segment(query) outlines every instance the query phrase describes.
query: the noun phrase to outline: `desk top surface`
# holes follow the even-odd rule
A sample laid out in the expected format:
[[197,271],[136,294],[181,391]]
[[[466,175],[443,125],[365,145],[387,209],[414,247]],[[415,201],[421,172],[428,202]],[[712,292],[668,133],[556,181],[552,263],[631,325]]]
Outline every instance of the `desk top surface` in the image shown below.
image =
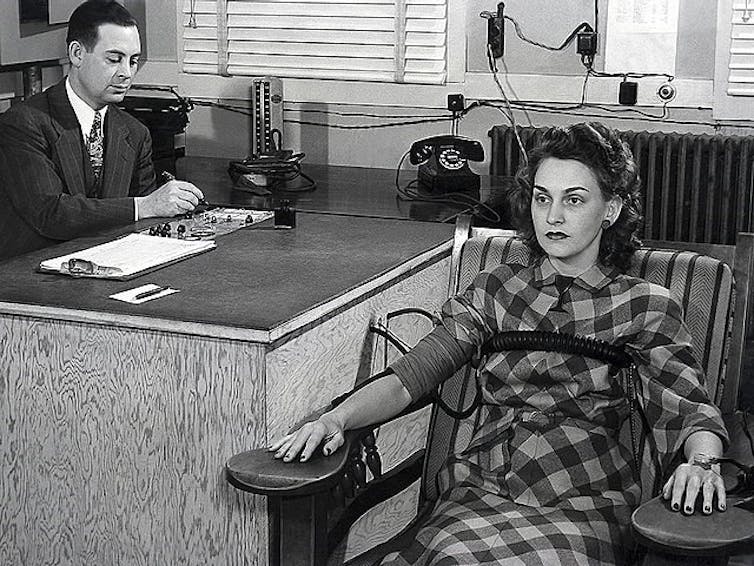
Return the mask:
[[[86,248],[110,239],[103,236],[79,239],[27,254],[4,262],[0,275],[0,312],[21,312],[19,304],[99,313],[113,319],[119,317],[138,317],[268,332],[294,317],[396,269],[410,261],[425,258],[430,251],[434,261],[448,254],[453,232],[453,224],[424,222],[330,214],[298,213],[296,229],[275,230],[270,220],[218,238],[216,249],[127,281],[117,281],[77,278],[36,272],[40,261]],[[136,305],[109,299],[109,295],[143,285],[148,282],[180,289],[178,293]]]
[[[206,157],[185,157],[177,161],[177,178],[191,181],[203,191],[208,202],[234,207],[271,208],[278,206],[282,200],[290,200],[293,206],[300,210],[376,217],[409,219],[423,221],[452,222],[459,213],[470,210],[470,200],[450,202],[437,199],[443,195],[428,195],[436,198],[428,201],[406,201],[398,198],[396,188],[396,171],[388,169],[336,166],[313,164],[302,161],[302,171],[316,182],[316,189],[308,192],[292,192],[274,188],[269,196],[260,196],[234,187],[228,172],[229,159]],[[509,226],[510,222],[504,202],[504,194],[512,182],[511,178],[482,176],[480,190],[467,196],[488,203],[501,218],[499,226]],[[416,178],[416,169],[401,171],[399,181],[402,187]],[[307,183],[305,179],[300,178],[288,183],[292,188]],[[482,219],[475,219],[475,225],[483,225]]]

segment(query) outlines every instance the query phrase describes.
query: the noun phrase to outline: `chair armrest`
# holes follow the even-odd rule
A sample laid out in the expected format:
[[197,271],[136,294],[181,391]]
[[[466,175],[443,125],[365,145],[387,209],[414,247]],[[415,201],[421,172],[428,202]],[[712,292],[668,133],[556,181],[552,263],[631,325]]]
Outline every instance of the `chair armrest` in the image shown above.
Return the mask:
[[[346,431],[344,445],[328,457],[324,456],[320,450],[316,450],[308,462],[283,462],[265,448],[255,449],[236,454],[226,462],[225,468],[227,481],[238,489],[268,496],[273,495],[290,497],[324,492],[333,487],[342,477],[348,463],[350,451],[362,438],[376,427],[421,409],[432,402],[431,397],[425,397],[412,404],[391,419],[362,429]],[[303,420],[300,424],[316,419],[325,410],[321,410]]]
[[714,511],[712,515],[707,516],[697,512],[692,515],[686,515],[671,510],[668,502],[658,496],[639,506],[632,515],[632,524],[641,543],[650,548],[668,553],[685,556],[715,556],[737,552],[754,543],[754,514],[750,511],[734,506],[734,498],[728,497],[728,506],[725,512]]
[[329,456],[325,456],[317,449],[309,461],[301,463],[297,461],[287,462],[274,458],[274,454],[265,448],[251,450],[237,454],[227,461],[225,467],[227,480],[235,487],[242,490],[264,495],[293,496],[312,494],[328,490],[335,485],[341,476],[347,463],[351,446],[358,441],[360,431],[346,431],[345,444]]

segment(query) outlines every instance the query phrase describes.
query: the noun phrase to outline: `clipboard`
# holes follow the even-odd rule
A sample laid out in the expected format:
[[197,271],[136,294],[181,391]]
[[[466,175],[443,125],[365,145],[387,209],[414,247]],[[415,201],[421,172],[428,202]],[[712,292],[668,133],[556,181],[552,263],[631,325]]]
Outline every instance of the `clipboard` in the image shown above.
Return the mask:
[[132,233],[111,241],[69,254],[41,261],[38,271],[48,273],[57,273],[69,276],[118,280],[128,280],[154,270],[216,248],[215,240],[185,240]]

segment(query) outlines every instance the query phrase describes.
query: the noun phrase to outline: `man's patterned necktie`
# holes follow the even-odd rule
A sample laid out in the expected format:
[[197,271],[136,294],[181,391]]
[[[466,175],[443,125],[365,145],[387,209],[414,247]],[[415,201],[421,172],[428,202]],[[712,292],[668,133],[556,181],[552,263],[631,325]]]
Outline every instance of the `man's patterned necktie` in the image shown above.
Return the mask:
[[102,124],[102,116],[100,112],[96,110],[94,119],[90,133],[87,139],[87,148],[91,164],[94,174],[95,183],[98,185],[103,167],[104,149],[104,140]]

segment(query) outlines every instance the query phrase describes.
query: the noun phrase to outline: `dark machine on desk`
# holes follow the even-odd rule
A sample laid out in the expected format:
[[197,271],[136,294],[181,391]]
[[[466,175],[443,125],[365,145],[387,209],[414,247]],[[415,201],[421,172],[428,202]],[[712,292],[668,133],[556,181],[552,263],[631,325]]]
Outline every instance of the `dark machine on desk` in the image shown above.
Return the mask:
[[464,97],[458,94],[448,96],[447,107],[453,114],[451,135],[440,135],[416,141],[411,146],[409,153],[410,164],[418,165],[417,181],[420,186],[431,193],[436,194],[463,192],[477,192],[480,187],[480,176],[470,169],[468,161],[484,161],[484,148],[479,141],[457,135],[458,121],[464,110]]
[[[283,148],[283,89],[281,79],[276,77],[261,77],[253,79],[251,89],[251,153],[244,160],[230,160],[228,171],[235,188],[262,196],[270,195],[272,190],[277,189],[293,192],[309,191],[316,189],[316,182],[301,171],[300,162],[306,154]],[[299,177],[303,177],[308,183],[294,186],[288,183]]]
[[479,141],[455,135],[443,135],[416,141],[411,146],[409,157],[411,163],[418,166],[418,184],[433,193],[465,192],[478,191],[480,186],[480,177],[470,169],[468,161],[482,161],[484,157],[484,150]]
[[152,91],[171,94],[171,98],[167,98],[152,96],[128,96],[119,104],[120,108],[140,120],[149,130],[152,140],[153,161],[156,170],[162,170],[167,171],[174,175],[176,171],[176,159],[185,156],[185,147],[183,143],[177,141],[185,131],[189,121],[189,114],[193,108],[192,103],[179,95],[172,87],[156,86],[137,84],[131,87],[135,90]]

